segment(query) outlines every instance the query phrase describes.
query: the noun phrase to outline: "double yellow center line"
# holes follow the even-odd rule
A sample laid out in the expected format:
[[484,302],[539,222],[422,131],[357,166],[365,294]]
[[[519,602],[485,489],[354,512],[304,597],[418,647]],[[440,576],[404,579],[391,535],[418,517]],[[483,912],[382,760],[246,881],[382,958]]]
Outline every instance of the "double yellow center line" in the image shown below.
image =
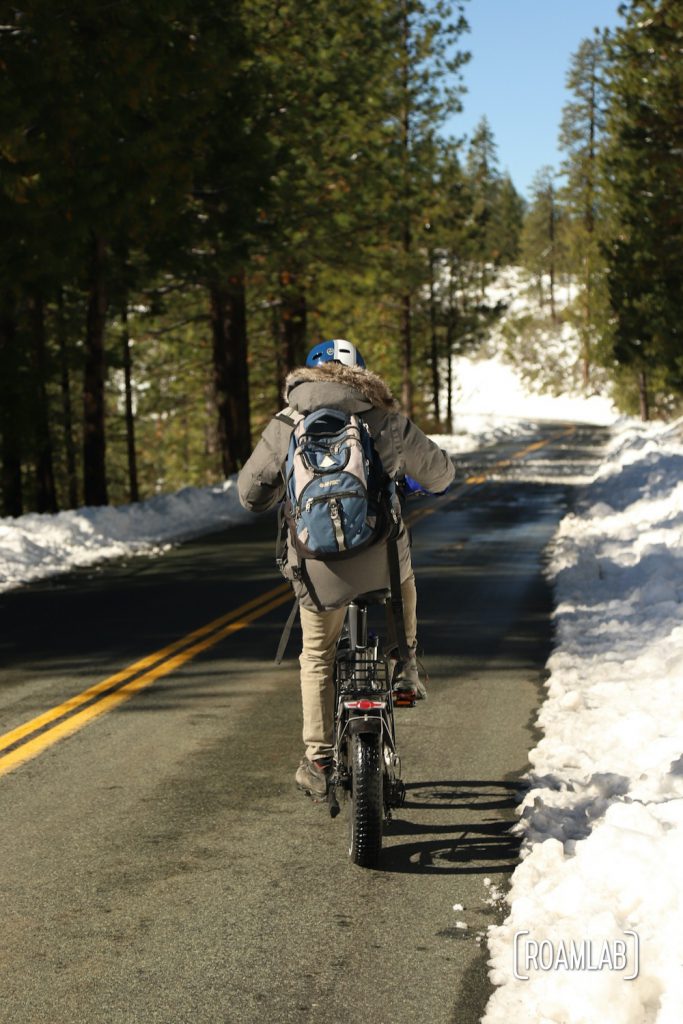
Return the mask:
[[284,583],[138,661],[18,727],[0,736],[0,751],[8,751],[0,756],[0,776],[6,774],[132,697],[136,693],[176,670],[204,651],[291,599],[290,584]]
[[[406,520],[410,527],[419,521],[434,514],[444,506],[452,503],[470,487],[486,483],[489,478],[487,472],[467,477],[462,485],[439,498],[427,507],[413,512]],[[568,426],[546,438],[534,442],[515,452],[508,458],[493,462],[488,472],[509,468],[517,461],[545,447],[572,435],[576,432],[576,427]]]
[[[0,736],[0,776],[4,775],[38,755],[62,739],[76,732],[94,720],[118,706],[160,678],[170,674],[203,652],[291,599],[290,584],[283,583],[123,669],[25,723]],[[426,508],[412,513],[407,519],[409,526],[435,512],[444,504],[451,502],[470,486],[486,482],[487,475],[467,477],[463,485]],[[570,427],[546,439],[534,442],[505,460],[493,463],[492,470],[510,466],[513,462],[574,432],[575,428]]]

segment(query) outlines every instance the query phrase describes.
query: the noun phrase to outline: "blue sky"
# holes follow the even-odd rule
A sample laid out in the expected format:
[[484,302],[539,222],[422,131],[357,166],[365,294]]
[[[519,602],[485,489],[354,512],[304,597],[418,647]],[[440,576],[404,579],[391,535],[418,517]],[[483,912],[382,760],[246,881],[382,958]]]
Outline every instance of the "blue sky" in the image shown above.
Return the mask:
[[546,163],[558,167],[561,158],[556,144],[562,108],[569,98],[564,82],[570,59],[583,38],[590,36],[595,26],[612,27],[621,20],[617,13],[618,0],[468,0],[465,12],[471,31],[462,38],[462,47],[471,51],[472,57],[464,69],[464,82],[468,90],[463,99],[464,112],[446,123],[445,132],[456,136],[469,135],[483,114],[487,115],[496,139],[501,170],[508,170],[518,190],[528,198],[528,187],[536,171]]

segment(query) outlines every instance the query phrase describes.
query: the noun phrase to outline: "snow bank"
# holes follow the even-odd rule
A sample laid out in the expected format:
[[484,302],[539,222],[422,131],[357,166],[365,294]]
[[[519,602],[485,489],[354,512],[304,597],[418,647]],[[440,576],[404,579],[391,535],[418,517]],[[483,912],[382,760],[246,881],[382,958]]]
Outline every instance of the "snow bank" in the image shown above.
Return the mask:
[[[680,926],[683,904],[683,594],[683,420],[670,428],[629,426],[613,439],[608,459],[583,493],[575,512],[563,520],[551,548],[551,568],[556,590],[557,646],[548,663],[547,697],[537,721],[545,736],[530,754],[532,769],[518,827],[524,838],[522,862],[513,874],[507,921],[489,930],[491,978],[499,987],[489,1002],[483,1024],[596,1024],[679,1024],[683,1002],[683,937]],[[545,969],[532,963],[524,981],[513,976],[520,944],[545,941],[548,952],[570,944],[629,942],[629,965],[624,969]],[[640,967],[637,979],[624,980],[632,967]],[[636,954],[634,931],[640,940],[639,958]]]
[[234,476],[221,485],[201,488],[187,487],[174,494],[156,496],[140,503],[117,507],[87,507],[55,514],[30,514],[15,518],[0,519],[0,592],[37,579],[108,559],[143,553],[161,553],[169,544],[244,521],[250,517],[239,504]]

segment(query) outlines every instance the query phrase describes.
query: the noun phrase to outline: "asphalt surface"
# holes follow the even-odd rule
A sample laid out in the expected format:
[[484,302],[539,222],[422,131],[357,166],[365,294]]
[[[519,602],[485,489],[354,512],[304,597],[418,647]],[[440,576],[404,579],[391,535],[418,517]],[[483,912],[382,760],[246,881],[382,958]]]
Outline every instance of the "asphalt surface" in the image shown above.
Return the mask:
[[[462,487],[452,497],[415,503],[414,562],[418,581],[420,636],[430,677],[428,702],[398,713],[398,739],[408,790],[406,803],[389,827],[379,871],[360,870],[346,859],[346,824],[297,792],[292,779],[301,751],[297,664],[293,658],[277,669],[272,660],[288,604],[258,618],[0,779],[0,1021],[4,1024],[212,1024],[254,1022],[415,1024],[476,1024],[490,995],[483,932],[504,913],[495,891],[503,890],[519,853],[509,827],[514,817],[552,640],[551,593],[542,573],[544,547],[572,500],[574,475],[595,465],[603,438],[598,429],[545,424],[531,441],[550,442],[520,455],[529,442],[509,443],[457,460]],[[172,550],[159,559],[141,558],[63,577],[0,596],[0,731],[3,735],[141,658],[277,586],[272,567],[272,521],[267,518]]]

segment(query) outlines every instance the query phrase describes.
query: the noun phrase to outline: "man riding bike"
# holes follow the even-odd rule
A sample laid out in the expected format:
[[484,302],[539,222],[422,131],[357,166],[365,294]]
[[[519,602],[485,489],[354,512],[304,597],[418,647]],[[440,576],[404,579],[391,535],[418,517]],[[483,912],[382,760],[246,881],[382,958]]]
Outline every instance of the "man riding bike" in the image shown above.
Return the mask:
[[[456,474],[451,459],[402,413],[387,384],[379,376],[366,369],[364,360],[353,344],[337,338],[312,347],[305,364],[288,375],[285,388],[286,407],[271,420],[238,478],[239,501],[250,511],[261,512],[274,506],[285,497],[285,465],[294,425],[302,416],[323,408],[359,415],[370,434],[386,475],[392,480],[413,479],[426,491],[440,493],[448,488]],[[333,670],[335,651],[349,601],[365,592],[389,588],[388,539],[383,538],[343,560],[306,559],[304,574],[296,569],[300,558],[288,536],[287,560],[283,570],[298,598],[304,646],[300,658],[305,754],[295,775],[297,786],[315,798],[324,798],[332,759],[334,701]],[[393,687],[419,698],[427,695],[418,674],[416,656],[417,630],[415,581],[412,568],[408,532],[401,520],[396,539],[408,656],[400,665]]]

